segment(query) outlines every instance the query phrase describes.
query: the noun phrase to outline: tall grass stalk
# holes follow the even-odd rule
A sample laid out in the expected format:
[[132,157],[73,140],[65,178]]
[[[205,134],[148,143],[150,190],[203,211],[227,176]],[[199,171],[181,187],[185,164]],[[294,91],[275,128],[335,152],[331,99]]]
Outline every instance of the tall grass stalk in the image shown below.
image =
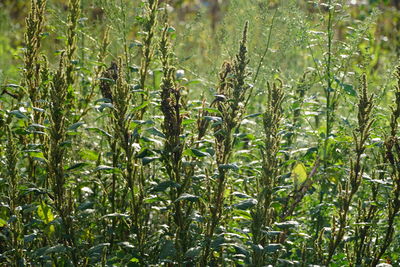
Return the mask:
[[218,168],[218,172],[215,176],[215,185],[212,198],[213,199],[210,208],[210,216],[207,222],[205,237],[205,243],[202,254],[201,263],[204,266],[211,261],[210,253],[211,251],[211,244],[216,228],[220,224],[223,214],[224,197],[228,176],[229,165],[233,147],[233,142],[232,135],[235,128],[239,125],[245,111],[245,102],[250,87],[247,81],[249,74],[247,67],[249,61],[247,57],[247,49],[246,44],[247,40],[248,22],[246,22],[240,44],[238,53],[232,62],[225,61],[219,76],[219,84],[217,90],[218,95],[215,103],[220,113],[221,118],[221,122],[214,127],[216,162]]
[[68,90],[67,99],[70,103],[70,108],[77,104],[75,102],[75,97],[76,92],[73,91],[75,90],[72,86],[75,81],[74,69],[78,62],[74,58],[76,53],[77,47],[77,25],[80,14],[80,0],[69,0],[68,4],[68,8],[69,12],[68,15],[67,34],[66,53],[65,51],[66,61],[65,71],[66,77],[66,81]]
[[68,145],[66,132],[68,123],[66,115],[68,82],[67,82],[65,61],[66,57],[62,52],[58,69],[54,76],[50,86],[50,96],[49,121],[50,121],[47,159],[48,163],[48,179],[52,187],[54,195],[54,205],[58,213],[62,220],[63,236],[63,241],[65,246],[71,247],[71,259],[76,266],[79,261],[78,253],[74,233],[73,217],[74,209],[73,197],[71,191],[67,191],[67,184],[65,168],[66,164],[67,156],[66,146]]
[[[32,0],[29,14],[25,21],[26,25],[26,29],[24,37],[26,46],[24,52],[24,73],[23,86],[25,86],[31,103],[31,107],[36,107],[40,106],[38,100],[42,99],[46,94],[41,85],[41,72],[46,70],[46,62],[43,64],[40,63],[40,51],[42,35],[45,21],[46,0]],[[36,182],[36,164],[30,156],[28,169],[29,175],[29,180]],[[34,123],[41,124],[43,119],[43,113],[34,108],[33,111]],[[37,136],[36,133],[33,137],[33,142],[36,143]],[[21,99],[24,92],[20,92],[19,94]]]
[[[132,102],[133,95],[130,91],[123,69],[123,60],[119,58],[118,64],[112,63],[110,70],[117,73],[115,83],[115,85],[111,86],[113,111],[112,109],[112,126],[116,143],[112,142],[113,158],[113,166],[118,167],[118,162],[123,164],[124,168],[122,175],[127,185],[129,200],[127,204],[129,207],[135,234],[135,243],[143,261],[145,257],[144,245],[146,238],[144,229],[145,225],[144,216],[148,211],[143,209],[144,191],[144,182],[143,173],[135,155],[138,152],[135,145],[136,141],[135,136],[132,132],[131,125],[132,121],[137,115],[131,112],[130,105]],[[116,176],[113,175],[112,201],[115,202],[115,190]]]
[[258,186],[257,191],[258,195],[257,198],[258,202],[252,215],[252,222],[251,229],[254,249],[253,250],[252,264],[255,266],[263,266],[266,261],[265,253],[265,247],[268,243],[268,237],[265,233],[274,221],[274,215],[271,206],[273,195],[273,188],[278,184],[276,183],[279,170],[279,161],[278,154],[280,147],[281,138],[279,135],[283,113],[282,112],[282,102],[284,97],[282,81],[277,82],[279,83],[267,84],[268,88],[267,95],[266,109],[263,115],[264,136],[264,143],[261,149],[262,163],[262,173],[257,182]]
[[163,67],[163,76],[161,84],[161,109],[164,116],[163,129],[165,136],[165,140],[164,149],[162,157],[166,172],[170,180],[179,185],[179,188],[170,188],[170,198],[173,209],[172,215],[175,226],[172,229],[176,228],[175,235],[176,260],[179,266],[184,266],[184,261],[185,253],[188,248],[188,229],[190,221],[189,219],[192,202],[185,199],[191,199],[189,195],[185,192],[189,184],[190,177],[184,175],[182,160],[185,144],[181,137],[183,130],[182,122],[183,116],[182,112],[181,93],[182,88],[176,84],[175,78],[176,74],[176,70],[172,65],[172,55],[169,40],[167,38],[169,28],[167,24],[164,28],[160,44],[161,60]]
[[[112,113],[112,125],[115,139],[118,145],[124,153],[120,160],[125,164],[125,169],[122,174],[129,188],[131,198],[129,203],[131,204],[130,211],[134,215],[135,225],[137,222],[137,210],[135,212],[137,192],[135,192],[135,179],[136,181],[135,173],[136,169],[133,160],[135,150],[133,144],[134,141],[130,129],[130,124],[132,119],[129,112],[129,104],[131,100],[132,94],[130,94],[128,85],[125,79],[125,75],[123,71],[123,62],[120,57],[118,63],[112,63],[111,67],[108,69],[110,73],[110,78],[115,81],[115,85],[111,85],[111,91],[113,108]],[[117,162],[112,163],[117,166]]]
[[395,100],[394,107],[392,107],[392,112],[390,122],[390,135],[385,142],[385,149],[386,159],[390,165],[391,171],[390,176],[392,180],[392,190],[387,202],[387,215],[384,236],[381,242],[377,241],[378,246],[375,246],[373,253],[373,259],[370,266],[376,266],[392,242],[395,234],[395,219],[400,210],[400,142],[398,136],[398,120],[400,117],[400,67],[397,67],[396,72],[397,84],[395,88]]
[[12,252],[12,262],[7,262],[13,266],[20,266],[24,264],[24,260],[25,254],[23,236],[23,225],[20,202],[21,195],[19,188],[21,184],[21,177],[18,168],[18,150],[14,140],[15,138],[8,125],[5,129],[7,140],[6,149],[5,147],[6,164],[4,172],[4,177],[6,177],[8,186],[8,202],[10,222],[10,227],[11,237],[8,245]]
[[154,55],[154,37],[156,28],[158,9],[158,0],[149,0],[146,9],[146,13],[144,27],[144,31],[145,33],[143,42],[141,63],[139,73],[139,88],[144,91],[144,95],[142,95],[141,104],[139,105],[143,106],[139,115],[139,119],[142,119],[147,108],[146,107],[148,103],[146,103],[149,99],[149,91],[146,86],[146,81],[148,74],[150,64]]
[[[119,135],[120,127],[117,122],[118,114],[116,118],[113,114],[118,112],[117,108],[113,110],[110,117],[109,133],[110,131],[114,134],[107,136],[107,140],[110,148],[111,155],[112,167],[116,170],[120,166],[121,150]],[[116,95],[114,87],[121,72],[119,70],[117,63],[111,61],[111,66],[106,70],[102,72],[101,76],[101,80],[99,86],[103,97],[112,103],[115,95]],[[117,211],[117,207],[116,203],[118,180],[119,174],[114,170],[111,175],[111,191],[110,195],[111,213],[115,213]],[[116,224],[116,220],[114,217],[112,220],[112,225],[110,233],[110,251],[114,250],[114,241],[116,233],[115,228]],[[107,43],[108,43],[106,36],[103,40],[103,46],[106,52]],[[127,114],[121,114],[123,116]]]
[[361,184],[364,171],[364,167],[362,165],[362,157],[365,152],[367,143],[370,133],[372,124],[374,121],[371,117],[371,113],[374,106],[373,101],[374,95],[372,94],[368,95],[366,75],[364,74],[361,79],[361,89],[359,93],[358,112],[358,127],[353,133],[353,138],[355,146],[355,154],[354,161],[351,159],[351,167],[350,174],[343,187],[339,185],[339,205],[338,218],[333,217],[332,225],[332,236],[329,243],[328,257],[325,260],[325,264],[329,265],[335,252],[335,251],[342,241],[346,232],[346,228],[349,224],[348,217],[349,210],[352,204],[353,199]]
[[[392,95],[386,93],[391,82],[390,69],[393,42],[386,29],[400,16],[394,15],[392,21],[369,6],[343,5],[334,0],[302,4],[258,1],[229,0],[229,7],[211,4],[216,14],[225,16],[218,25],[205,20],[208,13],[207,1],[123,0],[65,0],[57,4],[42,0],[19,1],[5,0],[0,5],[0,131],[0,266],[11,266],[252,266],[277,265],[376,266],[383,262],[399,265],[400,242],[397,237],[400,207],[400,147],[398,128],[400,113],[400,68],[398,68],[394,104],[390,113],[385,108]],[[236,38],[237,25],[249,18],[253,31],[245,23],[242,35]],[[237,52],[227,45],[232,39],[240,39]],[[226,58],[217,76],[214,68],[228,54],[232,57]],[[379,91],[367,87],[366,77],[363,72]],[[361,78],[358,91],[353,88],[359,74]],[[24,24],[22,16],[27,13],[26,29],[18,28]],[[266,99],[252,94],[257,93],[266,92]],[[257,57],[253,66],[248,62],[250,57]],[[217,39],[207,40],[213,30]],[[380,3],[380,8],[384,13],[386,4]],[[215,93],[210,104],[205,100]],[[381,22],[374,27],[375,17]]]
[[34,106],[37,104],[37,100],[41,98],[39,89],[40,79],[40,63],[39,55],[41,44],[41,36],[43,32],[45,17],[46,6],[47,0],[31,0],[31,8],[28,16],[26,20],[26,24],[27,28],[25,34],[25,38],[26,47],[24,51],[24,82],[27,89],[28,93],[32,106]]
[[[328,190],[327,170],[329,166],[329,156],[328,148],[333,126],[333,115],[335,114],[334,107],[332,104],[332,94],[333,90],[332,86],[333,82],[333,69],[332,56],[333,44],[334,30],[333,26],[334,20],[335,8],[331,0],[329,0],[327,4],[328,12],[328,18],[326,31],[327,37],[327,44],[325,59],[325,72],[324,76],[326,83],[326,87],[324,91],[326,104],[325,107],[325,128],[323,144],[323,166],[325,175],[325,179],[321,179],[321,187],[319,196],[319,200],[322,205],[325,195]],[[322,214],[319,213],[317,216],[317,221],[316,236],[318,236],[322,227],[324,223],[325,219]]]

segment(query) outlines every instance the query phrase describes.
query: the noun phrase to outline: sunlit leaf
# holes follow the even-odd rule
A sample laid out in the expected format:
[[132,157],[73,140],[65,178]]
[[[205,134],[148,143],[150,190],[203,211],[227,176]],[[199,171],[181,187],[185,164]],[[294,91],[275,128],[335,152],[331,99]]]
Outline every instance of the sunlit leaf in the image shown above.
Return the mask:
[[296,221],[285,221],[287,222],[275,223],[275,224],[278,228],[285,229],[287,229],[297,227],[299,226],[299,223]]
[[7,225],[7,221],[1,218],[0,219],[0,227],[5,227],[3,226]]
[[192,194],[183,193],[182,195],[178,197],[175,201],[176,202],[183,200],[186,200],[192,202],[196,202],[199,198],[198,196],[190,195]]
[[65,170],[69,171],[79,169],[80,169],[88,165],[88,163],[82,162],[78,163],[77,163],[70,166]]
[[242,210],[246,210],[251,208],[255,206],[256,204],[257,206],[257,200],[252,198],[251,199],[247,199],[237,204],[234,204],[234,207],[237,209]]
[[10,115],[11,114],[15,116],[20,119],[27,119],[28,117],[23,113],[19,110],[12,110],[14,111],[10,111]]
[[162,138],[166,138],[165,137],[164,133],[163,133],[155,127],[152,127],[145,130],[148,132],[152,135],[157,136]]
[[54,216],[52,212],[50,207],[43,202],[41,202],[37,209],[37,213],[40,219],[44,221],[47,225],[48,224],[54,220]]
[[303,183],[307,178],[307,174],[306,169],[303,163],[300,162],[296,164],[292,171],[291,175],[295,183]]

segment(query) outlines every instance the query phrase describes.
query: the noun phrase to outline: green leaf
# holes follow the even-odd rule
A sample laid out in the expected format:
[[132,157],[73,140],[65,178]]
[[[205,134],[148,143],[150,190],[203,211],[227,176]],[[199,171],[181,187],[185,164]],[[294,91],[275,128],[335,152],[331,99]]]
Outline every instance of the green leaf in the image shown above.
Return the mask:
[[144,199],[144,203],[148,203],[149,204],[157,202],[164,200],[163,199],[157,196],[151,195],[153,196],[147,197],[149,198]]
[[176,31],[177,30],[173,27],[172,26],[168,27],[167,31],[168,33],[172,33]]
[[136,158],[141,158],[148,157],[154,154],[150,149],[146,148],[142,149],[136,156]]
[[297,227],[299,226],[299,223],[296,221],[288,221],[280,223],[275,223],[276,226],[281,229],[287,229]]
[[54,220],[54,216],[49,206],[48,206],[43,202],[38,206],[37,211],[37,213],[40,219],[46,224],[48,224]]
[[72,165],[66,169],[68,171],[76,169],[79,169],[84,167],[88,165],[88,163],[82,162],[78,163]]
[[120,242],[116,244],[127,249],[133,249],[135,248],[134,245],[130,244],[132,243],[126,242]]
[[250,118],[257,117],[263,114],[264,113],[253,113],[255,114],[250,114],[244,117],[245,118]]
[[133,73],[138,73],[140,69],[141,68],[135,65],[131,65],[130,67],[129,65],[129,70]]
[[139,259],[138,259],[134,257],[130,259],[130,262],[135,263],[139,263],[140,262]]
[[107,108],[113,109],[114,107],[112,103],[102,103],[98,109],[100,112],[103,112],[104,109]]
[[195,80],[190,80],[190,81],[186,83],[186,85],[190,85],[199,84],[203,83],[203,81],[199,79],[193,79]]
[[109,78],[101,77],[99,79],[100,81],[104,81],[110,83],[111,84],[115,84],[115,80]]
[[65,253],[67,251],[67,247],[64,246],[64,245],[58,244],[60,245],[56,245],[47,249],[44,254],[47,255],[47,254],[60,253]]
[[194,202],[198,201],[199,197],[197,196],[185,193],[182,194],[182,195],[178,197],[175,201],[176,202],[183,200],[188,200],[186,201]]
[[191,248],[186,251],[185,256],[187,258],[191,258],[191,259],[195,258],[199,256],[201,251],[201,247],[198,246],[196,247]]
[[182,125],[187,125],[195,123],[197,120],[193,119],[185,119],[182,121]]
[[95,132],[100,134],[106,137],[112,137],[109,133],[102,129],[95,127],[90,127],[85,129],[88,131]]
[[301,163],[297,163],[295,167],[293,169],[291,174],[291,178],[292,176],[294,180],[294,183],[302,183],[306,180],[308,176],[304,164],[300,162]]
[[344,84],[342,85],[344,90],[344,91],[348,93],[348,94],[352,96],[356,96],[357,94],[356,90],[354,90],[353,86],[348,84]]
[[108,173],[120,173],[120,170],[117,168],[116,168],[109,166],[104,165],[100,165],[94,169],[95,173],[97,171],[106,171]]
[[20,135],[26,135],[30,134],[30,132],[24,129],[19,128],[15,130],[14,133]]
[[88,253],[89,254],[98,253],[102,252],[104,248],[110,246],[110,243],[101,243],[97,245],[92,247],[87,251]]
[[163,192],[170,187],[176,188],[180,187],[180,185],[170,180],[166,181],[164,181],[160,183],[151,190],[153,192]]
[[72,141],[70,140],[66,140],[68,141],[61,142],[60,147],[72,147]]
[[[31,242],[35,240],[38,235],[37,233],[31,233],[33,234],[25,235],[24,238],[24,242]],[[1,224],[0,226],[1,228]]]
[[232,247],[234,247],[236,251],[237,254],[246,255],[244,256],[249,257],[250,253],[249,252],[244,245],[238,243],[234,243],[233,245],[232,243]]
[[20,85],[16,84],[6,84],[5,87],[13,88],[17,88],[22,87]]
[[25,152],[28,152],[29,156],[37,160],[44,161],[45,161],[45,158],[43,153],[38,150],[28,150]]
[[101,219],[108,218],[118,217],[125,218],[129,218],[129,215],[121,213],[110,213],[112,214],[107,214],[102,217],[101,218]]
[[233,192],[232,194],[235,196],[239,198],[250,198],[250,196],[244,193],[238,192]]
[[46,253],[47,249],[49,249],[49,246],[44,246],[46,247],[42,247],[35,250],[34,253],[36,256],[41,257]]
[[31,108],[35,111],[39,112],[43,112],[41,113],[45,112],[45,109],[38,108],[36,107]]
[[189,150],[185,151],[188,155],[195,157],[206,157],[210,156],[210,154],[206,152],[201,151],[197,149],[187,149]]
[[78,129],[78,128],[84,124],[84,122],[78,122],[73,124],[67,129],[70,131],[74,131]]
[[113,170],[114,168],[114,167],[103,165],[98,165],[100,166],[96,167],[95,171],[108,170]]
[[46,129],[47,127],[43,125],[34,123],[32,124],[31,124],[27,127],[37,128],[42,129]]
[[11,114],[15,116],[20,119],[28,119],[28,117],[23,113],[19,110],[12,110],[14,111],[10,111],[10,115]]
[[219,167],[221,169],[228,169],[236,171],[240,170],[239,169],[239,167],[235,164],[220,164]]
[[252,218],[249,211],[236,209],[234,211],[233,209],[233,214],[236,215],[240,216],[240,219],[251,220]]
[[[212,113],[221,114],[221,113],[218,109],[212,108],[206,108],[208,107],[204,108],[204,110],[209,112]],[[219,117],[217,117],[220,119],[223,119]]]
[[93,192],[91,188],[89,187],[85,186],[81,188],[81,191],[86,194],[93,194]]
[[140,47],[144,46],[143,45],[139,40],[135,40],[130,44],[129,48]]
[[164,242],[162,242],[161,249],[159,256],[160,260],[161,259],[173,258],[175,256],[176,252],[175,246],[173,242],[170,240],[164,240]]
[[142,164],[145,165],[146,165],[157,159],[159,159],[159,157],[143,157],[142,160]]
[[106,98],[102,98],[95,100],[94,104],[95,103],[101,102],[110,103],[110,99]]
[[222,118],[221,117],[213,116],[204,116],[205,119],[209,121],[221,122],[222,120]]
[[148,132],[152,135],[158,136],[159,137],[163,138],[167,137],[163,134],[165,133],[163,133],[155,127],[152,127],[145,130]]
[[257,206],[258,201],[256,199],[250,198],[252,199],[247,199],[237,204],[232,205],[237,209],[242,210],[246,210],[251,208],[255,206],[256,204]]
[[0,227],[5,227],[3,226],[7,225],[7,221],[1,218],[0,219]]
[[135,111],[143,109],[148,106],[150,102],[148,101],[146,101],[140,105],[133,108],[133,111]]
[[98,158],[98,153],[92,150],[86,149],[82,149],[79,153],[82,158],[83,159],[92,161],[96,161]]
[[272,244],[267,245],[264,249],[266,252],[271,253],[277,252],[279,250],[283,248],[284,247],[280,244],[270,243]]
[[152,120],[145,120],[147,121],[143,120],[133,120],[132,122],[138,125],[146,125],[146,124],[150,125],[154,125],[156,123]]
[[347,84],[343,83],[341,83],[339,79],[335,78],[335,80],[340,87],[349,95],[353,96],[357,96],[357,92],[352,85]]

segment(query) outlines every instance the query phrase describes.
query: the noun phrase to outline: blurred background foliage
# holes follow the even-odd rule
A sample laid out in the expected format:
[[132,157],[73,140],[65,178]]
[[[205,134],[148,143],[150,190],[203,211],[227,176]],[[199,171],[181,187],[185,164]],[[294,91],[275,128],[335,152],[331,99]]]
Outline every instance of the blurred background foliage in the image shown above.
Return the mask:
[[[317,218],[325,217],[327,226],[337,199],[338,185],[345,180],[345,175],[351,167],[353,131],[357,126],[357,88],[361,88],[359,80],[364,72],[368,78],[369,92],[375,94],[374,123],[370,146],[372,152],[366,156],[365,171],[373,176],[380,163],[382,140],[386,140],[390,120],[388,116],[393,97],[392,89],[397,80],[392,77],[400,55],[400,1],[334,1],[333,12],[328,12],[328,5],[322,1],[270,0],[162,0],[168,5],[160,5],[156,39],[158,44],[164,21],[169,21],[171,39],[177,80],[183,85],[182,94],[190,92],[187,113],[196,118],[201,103],[212,102],[218,86],[218,73],[223,62],[236,54],[243,26],[247,20],[249,24],[248,43],[249,69],[254,90],[242,127],[238,130],[234,159],[241,164],[241,171],[232,174],[232,189],[227,189],[226,198],[233,203],[230,191],[239,190],[254,195],[254,179],[261,170],[258,152],[258,138],[263,129],[259,116],[265,109],[268,81],[282,80],[286,103],[284,125],[279,133],[284,139],[279,151],[282,160],[282,188],[275,192],[277,199],[290,198],[287,188],[295,190],[297,185],[289,180],[292,173],[305,175],[316,170],[316,176],[324,178],[325,184],[315,184],[304,197],[304,204],[296,208],[297,219],[304,222],[305,233],[319,235]],[[97,66],[108,66],[123,54],[129,79],[140,72],[144,35],[145,1],[133,0],[82,0],[77,28],[77,47],[74,74],[77,78],[73,86],[83,104],[90,86],[97,87],[93,74]],[[16,92],[23,77],[25,19],[31,8],[28,0],[0,0],[0,86],[6,85],[11,94]],[[68,0],[48,0],[40,53],[46,55],[51,69],[57,69],[58,59],[67,42]],[[82,152],[99,150],[99,154],[81,156],[99,169],[103,160],[108,165],[111,161],[111,153],[100,153],[105,146],[104,132],[99,130],[97,139],[88,133],[85,138],[75,138],[69,163],[79,162]],[[158,106],[160,102],[157,95],[160,90],[162,64],[157,59],[149,64],[147,85],[152,93],[147,116],[153,120],[153,124],[162,125]],[[107,126],[104,106],[97,108],[98,91],[86,105],[93,108],[81,116],[92,126]],[[147,186],[162,185],[165,175],[157,160],[150,165],[144,164]],[[3,94],[0,98],[0,110],[23,104],[14,102],[19,98]],[[98,62],[98,55],[108,28],[111,44],[106,50],[105,62]],[[398,264],[399,235],[397,232],[388,255]],[[143,139],[141,143],[147,156],[148,147],[157,152],[160,146],[157,140]],[[69,119],[73,132],[79,125],[80,105]],[[89,186],[92,182],[85,171],[77,172],[76,178]],[[296,259],[298,251],[287,242],[288,255]],[[385,187],[379,196],[382,207],[389,195]],[[147,128],[142,135],[161,135],[156,128]],[[108,212],[105,197],[99,205],[99,214]],[[368,200],[371,194],[367,189],[360,191],[360,200]],[[310,258],[314,257],[314,240],[307,242]],[[85,248],[104,241],[99,234]],[[329,91],[337,97],[334,103],[326,104]],[[325,191],[330,195],[318,203],[318,194]],[[121,194],[116,197],[121,200],[121,210],[125,209],[125,196]],[[233,220],[228,231],[236,232],[237,223]],[[96,229],[97,217],[87,221]],[[151,244],[159,244],[159,236],[154,235]],[[324,167],[318,165],[319,158],[323,153]],[[207,188],[202,185],[202,196],[208,196]],[[324,124],[329,111],[334,118]],[[121,226],[120,236],[125,237],[125,226]],[[330,14],[334,14],[331,26],[327,23]],[[79,189],[75,201],[82,202]],[[210,174],[216,168],[207,163]],[[302,244],[302,237],[295,237],[297,244]],[[15,128],[29,127],[18,122]],[[319,242],[326,247],[328,237]],[[277,212],[281,212],[284,206],[276,205]],[[23,119],[23,108],[16,112]],[[138,79],[127,80],[136,86]],[[241,227],[248,229],[247,218]],[[332,30],[333,40],[326,42]],[[336,259],[340,267],[341,259],[339,253]],[[205,152],[193,156],[204,158]],[[187,127],[194,131],[191,120]],[[206,167],[201,166],[198,171],[202,173]],[[118,189],[127,188],[122,182]],[[380,219],[375,225],[384,225]],[[47,208],[40,203],[40,210]],[[105,230],[99,225],[99,233]],[[322,187],[330,184],[327,191]],[[333,124],[331,129],[324,125]],[[234,259],[234,252],[228,251]],[[91,240],[85,236],[82,240]],[[153,194],[150,189],[146,194]],[[133,128],[141,128],[133,124]]]
[[[250,21],[251,29],[250,48],[253,67],[257,64],[257,60],[264,51],[271,23],[275,15],[274,29],[271,38],[268,59],[263,66],[270,73],[279,72],[279,68],[285,69],[285,74],[295,77],[303,73],[303,66],[309,66],[310,59],[307,55],[307,44],[309,30],[313,28],[317,31],[322,18],[318,1],[294,1],[290,0],[276,1],[252,0],[163,0],[170,5],[169,15],[172,25],[177,28],[176,47],[180,65],[205,78],[216,72],[223,58],[232,53],[239,38],[238,34],[228,34],[239,28],[246,20]],[[344,16],[337,22],[335,36],[338,41],[344,41],[349,34],[349,29],[363,22],[373,11],[377,10],[374,27],[370,29],[362,46],[367,56],[373,57],[368,64],[371,71],[378,79],[395,61],[400,52],[400,21],[400,1],[365,1],[351,0],[343,3],[342,7]],[[0,64],[1,82],[18,80],[21,50],[24,46],[23,41],[24,20],[29,10],[29,0],[0,0]],[[122,1],[88,0],[82,2],[82,13],[86,16],[80,19],[80,33],[87,36],[87,45],[84,49],[88,51],[100,41],[100,30],[111,24],[115,35],[120,35],[118,27],[121,18],[114,4],[120,4],[125,7],[129,35],[128,40],[133,43],[137,36],[132,35],[135,31],[135,12],[142,1],[120,0]],[[48,16],[49,22],[46,29],[44,47],[55,53],[62,44],[63,33],[59,31],[65,28],[67,0],[53,0],[48,2]],[[114,39],[114,58],[118,53],[118,39]]]

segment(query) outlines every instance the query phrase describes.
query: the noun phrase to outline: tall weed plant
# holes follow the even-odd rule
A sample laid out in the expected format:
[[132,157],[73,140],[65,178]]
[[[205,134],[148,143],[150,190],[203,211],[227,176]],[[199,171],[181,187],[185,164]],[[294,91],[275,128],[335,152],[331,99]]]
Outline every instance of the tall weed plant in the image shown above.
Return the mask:
[[[400,264],[399,236],[400,184],[398,125],[400,114],[400,70],[398,66],[398,41],[389,26],[388,16],[399,19],[384,3],[354,6],[336,0],[299,2],[295,1],[170,1],[78,1],[31,0],[29,4],[12,5],[5,0],[0,16],[0,95],[0,258],[1,266],[337,266],[396,266]],[[28,7],[24,20],[14,12]]]

